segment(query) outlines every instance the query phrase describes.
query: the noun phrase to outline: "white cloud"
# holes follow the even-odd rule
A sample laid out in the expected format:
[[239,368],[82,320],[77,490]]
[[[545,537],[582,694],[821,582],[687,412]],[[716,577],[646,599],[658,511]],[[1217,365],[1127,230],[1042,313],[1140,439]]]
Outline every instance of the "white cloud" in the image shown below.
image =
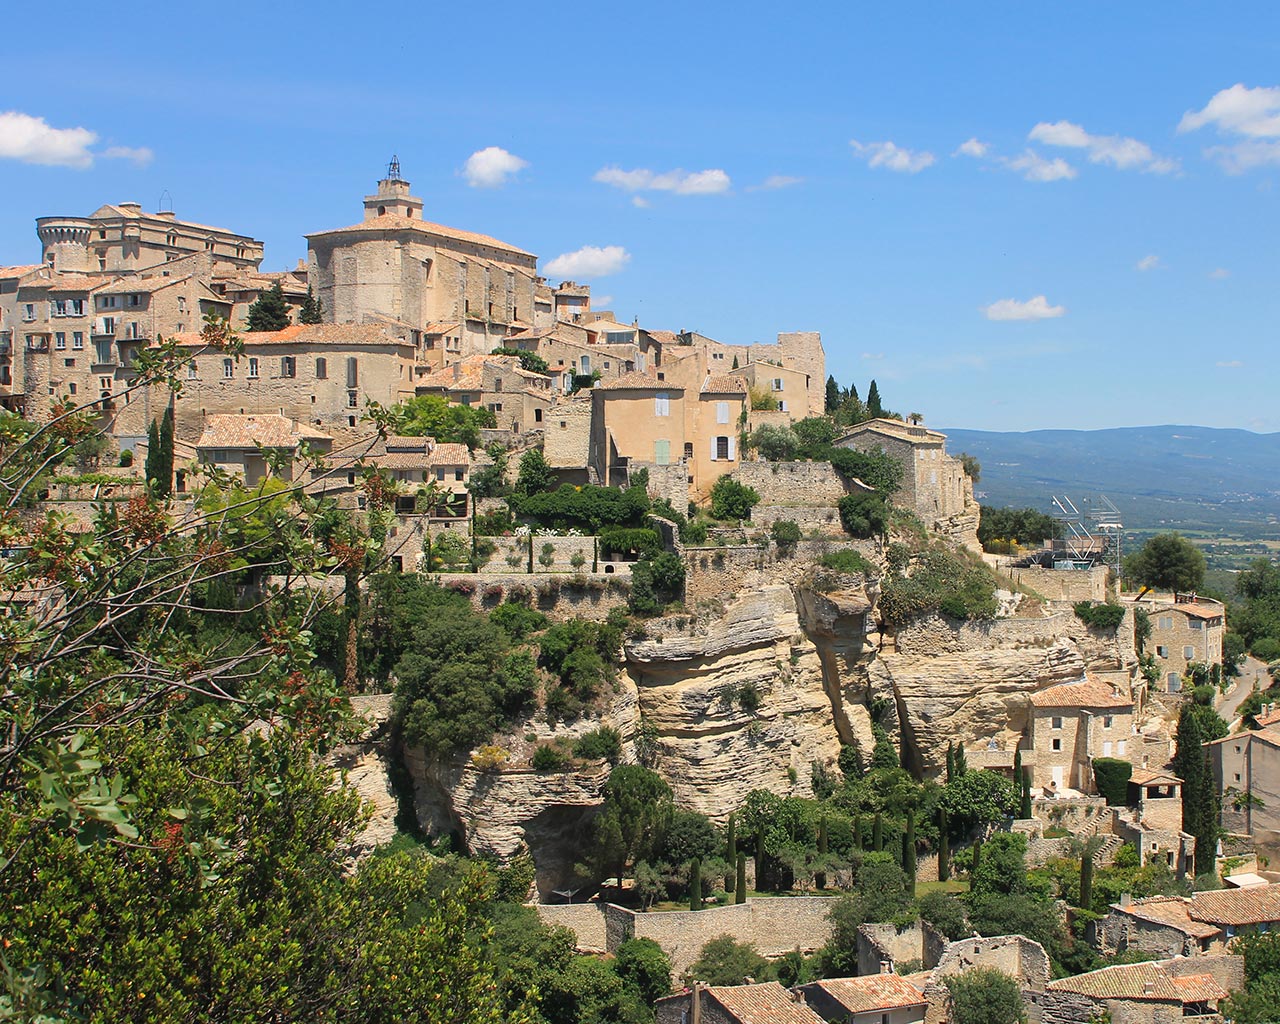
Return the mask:
[[630,254],[621,246],[611,246],[599,247],[587,245],[576,251],[560,255],[546,263],[542,269],[545,275],[571,279],[600,277],[615,273],[623,269],[630,260]]
[[593,180],[616,187],[629,192],[654,191],[665,191],[680,195],[707,195],[727,192],[731,186],[731,180],[728,174],[720,169],[710,169],[694,172],[686,172],[681,169],[660,173],[647,169],[638,169],[627,171],[615,166],[603,168],[594,175]]
[[1280,142],[1271,142],[1260,140],[1245,140],[1229,146],[1220,146],[1210,147],[1204,150],[1204,155],[1217,163],[1228,174],[1237,175],[1257,167],[1280,164]]
[[1025,302],[1012,299],[1003,299],[981,308],[988,320],[999,321],[1035,320],[1062,317],[1066,312],[1066,308],[1060,305],[1051,307],[1044,294],[1033,297]]
[[0,159],[12,159],[32,164],[86,169],[92,165],[95,155],[88,149],[99,139],[95,132],[81,127],[60,129],[52,127],[42,118],[15,111],[0,112]]
[[747,191],[777,190],[793,186],[802,183],[804,179],[800,177],[781,175],[771,175],[758,185],[748,186]]
[[1034,126],[1028,137],[1045,145],[1086,150],[1090,162],[1112,165],[1118,169],[1135,169],[1150,173],[1167,174],[1180,169],[1175,159],[1156,156],[1147,144],[1133,138],[1115,135],[1093,135],[1077,124],[1064,120],[1052,123],[1042,122]]
[[1074,167],[1061,158],[1048,159],[1028,149],[1018,158],[1005,158],[1003,161],[1007,167],[1022,174],[1026,181],[1049,182],[1074,179],[1078,172]]
[[884,360],[884,352],[875,353],[869,352],[864,352],[860,355],[863,360],[874,361]]
[[1162,266],[1159,255],[1149,254],[1142,258],[1136,263],[1135,268],[1139,271],[1144,272],[1159,268]]
[[592,296],[592,305],[597,309],[607,309],[612,302],[614,297],[611,295],[601,295],[597,296]]
[[642,196],[637,195],[632,197],[631,202],[633,206],[642,209],[649,208],[652,204]]
[[1208,277],[1213,280],[1224,280],[1230,277],[1230,271],[1224,268],[1216,268],[1208,274]]
[[1207,125],[1213,125],[1221,132],[1252,137],[1280,137],[1280,87],[1249,88],[1240,83],[1215,94],[1201,111],[1186,111],[1178,126],[1179,133],[1197,130]]
[[102,152],[103,157],[110,159],[121,159],[130,161],[139,167],[149,166],[155,156],[151,148],[143,147],[110,146]]
[[990,152],[990,145],[980,141],[975,137],[969,139],[960,145],[953,155],[962,155],[977,158],[983,158]]
[[471,187],[486,188],[495,188],[504,185],[521,170],[529,166],[528,162],[499,147],[491,146],[477,151],[469,156],[463,168],[463,175]]
[[925,151],[916,152],[899,146],[891,141],[861,143],[856,140],[851,140],[850,145],[856,155],[866,159],[871,168],[883,168],[897,172],[914,174],[934,164],[936,158],[932,153]]
[[1228,360],[1224,361],[1218,361],[1215,365],[1220,368],[1239,368],[1244,366],[1243,362],[1239,360]]

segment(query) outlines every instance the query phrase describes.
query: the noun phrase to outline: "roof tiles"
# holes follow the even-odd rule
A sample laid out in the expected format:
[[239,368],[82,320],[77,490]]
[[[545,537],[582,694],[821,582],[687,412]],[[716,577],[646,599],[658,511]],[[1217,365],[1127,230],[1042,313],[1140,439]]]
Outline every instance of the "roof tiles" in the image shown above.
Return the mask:
[[709,987],[704,992],[720,1003],[740,1024],[825,1024],[822,1018],[804,1003],[800,1002],[777,982],[759,984]]
[[833,979],[815,982],[814,986],[823,990],[852,1014],[921,1005],[926,1002],[921,990],[904,977],[889,972],[853,978]]
[[1055,685],[1032,694],[1031,701],[1035,707],[1120,708],[1133,706],[1133,701],[1115,693],[1111,685],[1090,677],[1080,681]]

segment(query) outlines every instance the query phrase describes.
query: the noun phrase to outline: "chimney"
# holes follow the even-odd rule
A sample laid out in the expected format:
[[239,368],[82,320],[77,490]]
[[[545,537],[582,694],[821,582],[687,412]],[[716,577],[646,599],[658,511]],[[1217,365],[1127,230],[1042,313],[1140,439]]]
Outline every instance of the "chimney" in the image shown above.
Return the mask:
[[695,981],[693,987],[691,998],[692,1010],[692,1015],[691,1024],[701,1024],[702,1012],[701,1002],[702,998],[703,983],[699,981]]
[[1143,992],[1144,996],[1154,996],[1155,992],[1155,986],[1153,982],[1146,982],[1143,987]]
[[792,990],[792,1000],[802,1006],[806,1006],[806,999],[803,990],[797,988]]
[[1128,907],[1132,902],[1132,894],[1127,892],[1120,895],[1119,904],[1122,907]]
[[880,962],[880,974],[893,974],[893,965],[891,961],[887,959],[882,959]]

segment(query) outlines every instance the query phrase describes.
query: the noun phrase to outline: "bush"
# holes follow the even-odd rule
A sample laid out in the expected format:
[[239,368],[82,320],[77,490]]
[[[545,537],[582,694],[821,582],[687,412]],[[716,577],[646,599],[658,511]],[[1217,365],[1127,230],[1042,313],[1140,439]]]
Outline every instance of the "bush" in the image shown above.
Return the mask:
[[1089,627],[1104,630],[1114,630],[1119,626],[1124,617],[1125,610],[1121,605],[1083,601],[1073,604],[1075,615]]
[[801,532],[797,522],[789,520],[776,520],[771,527],[771,537],[780,546],[788,546],[796,544],[801,538]]
[[549,744],[537,746],[530,761],[532,766],[536,771],[563,771],[569,766],[570,760],[567,754],[560,747]]
[[883,578],[880,606],[886,623],[896,627],[935,611],[940,611],[954,618],[969,620],[991,620],[999,607],[995,595],[995,579],[985,566],[967,564],[959,555],[940,549],[926,552],[918,557],[907,575],[891,574]]
[[759,494],[752,488],[742,484],[727,475],[722,475],[714,484],[711,491],[711,515],[720,520],[739,520],[748,518],[751,510],[760,501]]
[[119,466],[125,468],[132,467],[134,460],[134,451],[127,449],[120,452],[119,461]]
[[850,549],[831,552],[823,556],[820,564],[824,567],[841,572],[853,574],[859,573],[870,576],[876,572],[875,567],[864,557],[859,552]]
[[546,616],[522,603],[507,601],[490,612],[490,620],[501,628],[511,637],[516,640],[522,640],[530,634],[542,629],[548,624]]
[[762,458],[768,461],[792,461],[800,448],[800,440],[790,428],[766,424],[756,428],[750,436],[749,443],[752,448],[758,451]]
[[524,495],[513,495],[508,501],[515,515],[535,520],[540,524],[558,528],[583,526],[595,534],[608,525],[641,526],[650,506],[647,492],[644,488],[632,487],[622,490],[617,488],[586,485],[580,487],[564,484],[554,491]]
[[882,452],[866,453],[847,448],[833,447],[824,454],[835,469],[846,478],[860,480],[883,496],[891,495],[899,488],[903,471],[901,462]]
[[637,614],[650,615],[659,613],[666,605],[680,596],[685,582],[685,569],[682,561],[673,553],[665,552],[653,560],[643,559],[632,566],[629,609]]
[[517,493],[527,496],[541,493],[551,490],[555,480],[554,473],[547,462],[540,448],[531,448],[521,457],[516,486]]
[[498,509],[491,512],[476,514],[473,525],[476,536],[500,536],[510,533],[515,529],[516,521],[508,509]]
[[646,527],[631,528],[614,526],[609,526],[599,532],[599,549],[602,553],[609,552],[635,553],[642,557],[656,557],[663,549],[657,530]]
[[616,626],[579,619],[572,620],[552,626],[541,636],[539,663],[558,677],[574,696],[584,699],[595,695],[602,683],[612,675],[612,662],[616,658],[621,642],[621,632]]
[[1104,796],[1109,806],[1123,806],[1127,799],[1127,786],[1133,767],[1129,761],[1112,758],[1094,758],[1092,763],[1096,786],[1100,794]]
[[605,725],[579,736],[573,747],[574,756],[586,760],[605,760],[615,765],[621,756],[621,737],[618,731]]
[[711,940],[703,946],[698,959],[691,964],[685,976],[690,980],[697,980],[713,986],[741,985],[745,983],[747,978],[761,978],[768,967],[768,961],[761,956],[754,945],[737,942],[727,934]]
[[889,517],[889,508],[884,498],[878,494],[859,493],[844,496],[839,500],[838,505],[842,525],[846,532],[857,538],[868,538],[884,534],[887,528]]
[[1264,662],[1269,662],[1280,660],[1280,640],[1265,635],[1260,639],[1256,640],[1252,646],[1251,653],[1257,659]]

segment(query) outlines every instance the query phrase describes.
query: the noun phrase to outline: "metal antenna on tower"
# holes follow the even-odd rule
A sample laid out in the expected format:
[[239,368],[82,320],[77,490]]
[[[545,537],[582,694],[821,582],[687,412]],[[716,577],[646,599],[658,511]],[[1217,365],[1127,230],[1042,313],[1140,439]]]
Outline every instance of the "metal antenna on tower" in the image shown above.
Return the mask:
[[173,207],[173,202],[171,194],[167,189],[163,189],[157,204],[157,211],[161,211],[165,210],[166,196],[168,203],[168,211],[172,213]]
[[394,154],[388,166],[387,173],[388,180],[400,180],[401,174],[401,169],[399,160],[397,155]]

